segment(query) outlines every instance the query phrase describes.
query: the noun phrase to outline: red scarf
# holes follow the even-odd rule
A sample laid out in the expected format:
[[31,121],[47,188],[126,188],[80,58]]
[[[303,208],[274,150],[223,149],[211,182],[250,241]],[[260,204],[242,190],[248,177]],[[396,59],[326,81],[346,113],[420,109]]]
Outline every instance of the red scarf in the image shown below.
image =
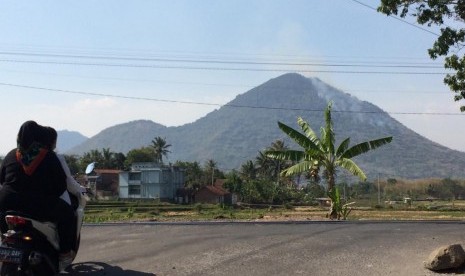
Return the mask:
[[26,151],[24,151],[18,148],[16,151],[16,158],[17,160],[21,165],[25,173],[25,174],[30,176],[32,175],[48,153],[48,150],[42,147],[40,144],[35,143]]

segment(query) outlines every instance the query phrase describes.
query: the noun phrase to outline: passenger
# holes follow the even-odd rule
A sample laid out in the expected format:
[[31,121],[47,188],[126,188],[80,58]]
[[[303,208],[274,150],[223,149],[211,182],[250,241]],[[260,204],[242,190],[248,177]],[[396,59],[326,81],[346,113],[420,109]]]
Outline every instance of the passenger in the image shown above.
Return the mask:
[[6,155],[0,168],[0,182],[2,186],[0,190],[0,212],[4,213],[8,210],[20,211],[33,216],[40,220],[56,222],[58,234],[60,238],[60,271],[71,263],[74,255],[72,249],[76,239],[74,230],[76,223],[73,208],[58,197],[66,190],[66,175],[55,153],[51,151],[41,143],[45,138],[47,130],[33,121],[26,121],[20,128],[17,138],[17,148],[12,150]]
[[[56,153],[59,160],[66,175],[67,190],[64,191],[60,198],[66,202],[71,206],[71,201],[69,193],[73,194],[78,200],[82,193],[87,190],[79,184],[74,178],[71,174],[69,167],[67,164],[64,156],[60,154]],[[51,151],[55,150],[58,136],[56,130],[51,127],[46,127],[47,131],[47,135],[46,139],[47,139],[44,143],[48,148]]]

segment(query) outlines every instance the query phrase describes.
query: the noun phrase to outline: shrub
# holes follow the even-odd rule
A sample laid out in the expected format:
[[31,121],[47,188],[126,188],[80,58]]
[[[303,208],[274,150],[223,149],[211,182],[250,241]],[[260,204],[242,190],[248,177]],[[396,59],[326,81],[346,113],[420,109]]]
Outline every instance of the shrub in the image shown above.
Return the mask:
[[196,210],[199,215],[202,211],[203,207],[201,203],[198,203],[194,205],[194,210]]
[[290,203],[285,203],[284,206],[285,209],[289,210],[293,210],[294,208],[294,206]]

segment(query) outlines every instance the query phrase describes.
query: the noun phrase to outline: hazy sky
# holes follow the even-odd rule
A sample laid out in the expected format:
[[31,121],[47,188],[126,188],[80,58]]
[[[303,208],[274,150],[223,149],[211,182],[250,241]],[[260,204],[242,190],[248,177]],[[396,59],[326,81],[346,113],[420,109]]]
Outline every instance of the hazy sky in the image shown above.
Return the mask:
[[[441,60],[431,61],[426,52],[437,36],[390,17],[381,14],[353,0],[200,0],[152,0],[10,1],[0,0],[0,72],[1,118],[0,155],[14,147],[18,128],[24,121],[32,119],[41,124],[79,132],[89,137],[110,126],[138,119],[148,119],[171,127],[192,122],[263,82],[288,72],[298,72],[309,77],[317,77],[335,87],[378,106],[409,128],[434,141],[454,149],[465,151],[464,117],[459,111],[459,103],[453,102],[453,95],[443,83],[444,71]],[[370,7],[377,7],[379,0],[359,0]]]

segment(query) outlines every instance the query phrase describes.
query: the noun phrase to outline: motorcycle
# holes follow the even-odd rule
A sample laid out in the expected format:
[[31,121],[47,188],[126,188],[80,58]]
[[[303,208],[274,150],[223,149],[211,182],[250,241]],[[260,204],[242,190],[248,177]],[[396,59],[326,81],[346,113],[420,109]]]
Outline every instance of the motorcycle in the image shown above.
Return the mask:
[[[1,238],[0,253],[0,261],[2,264],[0,270],[0,276],[25,275],[54,275],[59,273],[59,239],[55,223],[39,220],[26,214],[14,211],[8,211],[3,215],[5,220],[2,228],[7,227],[8,231],[4,232]],[[80,232],[83,221],[84,214],[84,210],[87,200],[86,194],[88,191],[80,194],[80,196],[75,196],[69,195],[73,198],[72,205],[75,210],[75,217],[77,221],[76,238],[76,242],[74,246],[74,253],[78,251],[80,243]]]

